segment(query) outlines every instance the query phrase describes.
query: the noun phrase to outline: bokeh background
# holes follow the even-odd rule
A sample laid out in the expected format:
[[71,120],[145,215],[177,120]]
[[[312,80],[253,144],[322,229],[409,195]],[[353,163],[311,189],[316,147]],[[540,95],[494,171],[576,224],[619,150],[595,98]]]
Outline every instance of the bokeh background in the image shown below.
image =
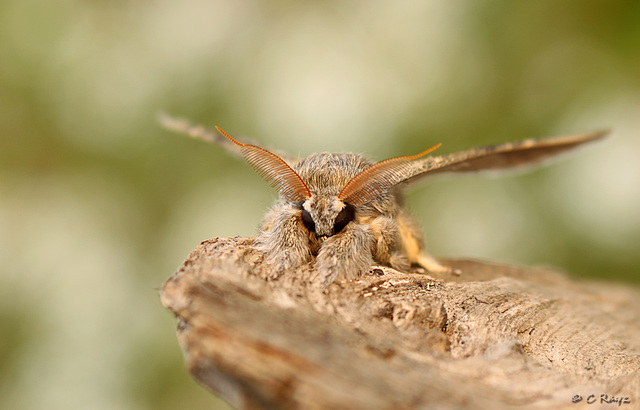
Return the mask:
[[438,179],[409,193],[408,206],[423,224],[432,254],[558,267],[578,276],[638,284],[640,273],[640,3],[628,1],[379,1],[353,2],[217,0],[153,1],[3,0],[0,11],[0,409],[207,409],[226,406],[191,380],[185,370],[174,332],[175,320],[160,304],[156,291],[200,241],[217,236],[250,236],[276,194],[246,164],[212,146],[164,131],[155,120],[158,112],[167,112],[208,126],[219,125],[233,135],[250,137],[267,145],[303,155],[318,151],[357,151],[377,160],[417,152],[442,141],[441,154],[482,144],[611,128],[611,137],[554,165],[529,174],[495,178],[473,177]]

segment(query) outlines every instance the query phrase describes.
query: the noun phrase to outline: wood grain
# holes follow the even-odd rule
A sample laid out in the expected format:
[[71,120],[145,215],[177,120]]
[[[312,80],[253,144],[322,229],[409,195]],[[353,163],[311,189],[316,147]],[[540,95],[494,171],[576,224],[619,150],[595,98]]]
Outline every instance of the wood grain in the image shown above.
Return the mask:
[[269,282],[270,267],[263,263],[263,255],[253,249],[253,238],[220,238],[203,242],[189,256],[180,270],[165,283],[161,291],[162,303],[178,317],[178,338],[189,370],[199,382],[237,408],[329,408],[333,409],[432,408],[582,408],[571,399],[580,394],[583,407],[588,396],[595,394],[600,408],[600,394],[626,398],[632,403],[621,408],[640,407],[640,290],[631,286],[579,281],[554,270],[520,267],[464,260],[444,262],[464,272],[460,277],[401,273],[379,265],[356,281],[336,282],[324,290],[319,284],[312,263]]

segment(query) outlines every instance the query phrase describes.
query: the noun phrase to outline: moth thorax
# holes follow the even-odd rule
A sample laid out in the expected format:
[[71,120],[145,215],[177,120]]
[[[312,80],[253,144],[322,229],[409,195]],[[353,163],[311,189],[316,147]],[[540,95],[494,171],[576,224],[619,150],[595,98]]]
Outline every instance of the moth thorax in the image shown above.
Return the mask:
[[341,201],[336,197],[324,198],[314,195],[306,201],[303,201],[299,204],[302,211],[301,216],[303,224],[307,230],[320,238],[325,238],[340,233],[355,217],[355,207],[348,203]]

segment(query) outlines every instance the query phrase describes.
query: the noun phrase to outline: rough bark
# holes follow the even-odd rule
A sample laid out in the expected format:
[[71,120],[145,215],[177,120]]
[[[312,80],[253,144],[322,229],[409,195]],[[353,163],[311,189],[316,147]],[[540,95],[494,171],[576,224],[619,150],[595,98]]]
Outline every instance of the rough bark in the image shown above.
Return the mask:
[[[621,408],[639,408],[640,397],[640,289],[621,285],[579,281],[556,271],[459,260],[445,262],[463,271],[462,276],[433,276],[401,273],[384,266],[376,266],[359,280],[335,283],[325,290],[318,285],[312,264],[268,282],[269,268],[263,262],[263,255],[252,248],[253,238],[219,239],[204,242],[193,251],[179,271],[165,283],[161,291],[162,303],[178,317],[178,337],[189,370],[199,382],[238,408],[479,408],[602,408],[602,394],[625,400]],[[579,404],[574,404],[575,396],[583,397]]]

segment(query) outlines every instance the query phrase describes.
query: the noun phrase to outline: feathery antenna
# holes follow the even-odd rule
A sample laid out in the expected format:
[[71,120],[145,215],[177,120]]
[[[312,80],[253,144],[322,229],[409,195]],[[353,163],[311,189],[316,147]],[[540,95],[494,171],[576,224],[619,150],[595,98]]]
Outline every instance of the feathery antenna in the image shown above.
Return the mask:
[[405,177],[405,173],[411,165],[412,161],[428,154],[441,146],[440,143],[418,154],[411,156],[401,156],[388,159],[377,163],[364,170],[354,178],[350,180],[340,193],[337,198],[356,206],[364,204],[374,199],[382,193],[388,190],[402,181]]
[[242,156],[248,161],[260,176],[261,176],[284,197],[289,201],[296,202],[310,198],[311,194],[308,187],[297,173],[280,157],[262,148],[252,145],[241,143],[230,136],[220,128],[216,126],[216,129],[229,140],[240,147]]

